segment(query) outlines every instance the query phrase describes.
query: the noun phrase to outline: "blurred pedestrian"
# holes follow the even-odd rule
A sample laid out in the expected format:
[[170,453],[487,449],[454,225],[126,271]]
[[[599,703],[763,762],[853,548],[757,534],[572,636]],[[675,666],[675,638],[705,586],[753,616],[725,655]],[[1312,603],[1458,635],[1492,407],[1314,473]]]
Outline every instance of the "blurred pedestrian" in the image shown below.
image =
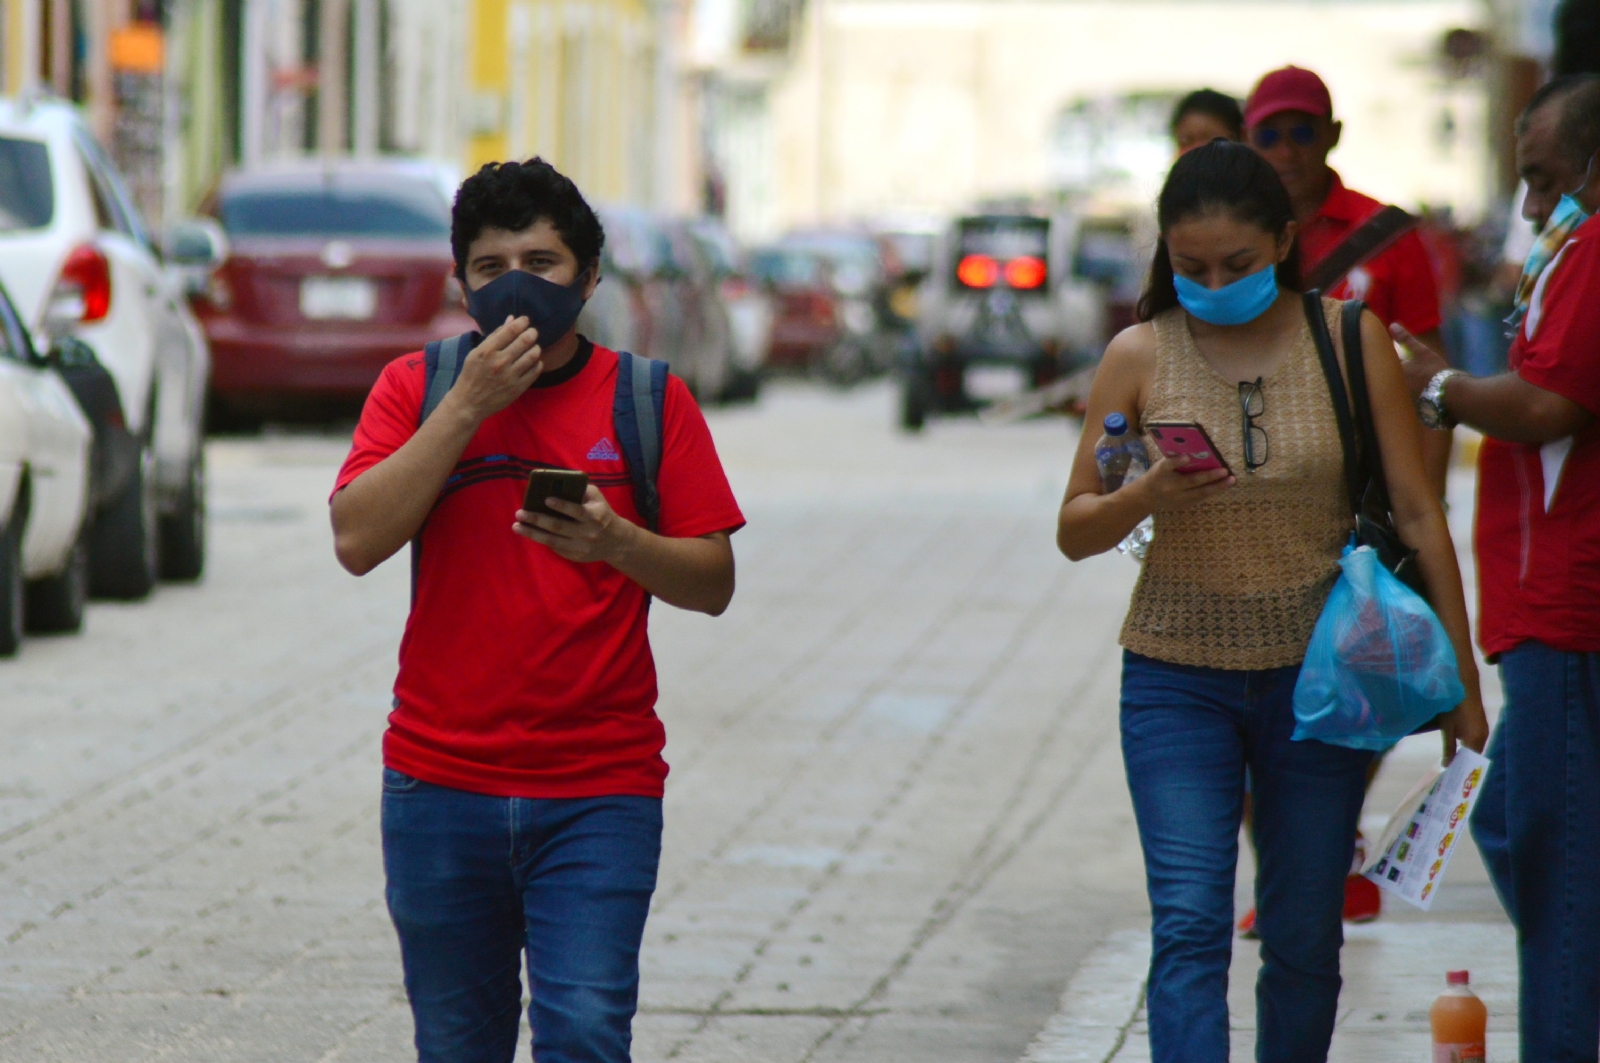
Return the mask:
[[1169,131],[1180,154],[1218,138],[1237,142],[1244,140],[1244,126],[1243,113],[1239,103],[1233,96],[1208,88],[1202,88],[1189,93],[1181,99],[1175,107],[1169,123]]
[[[653,400],[646,364],[596,346],[574,330],[579,311],[597,284],[603,232],[598,218],[570,180],[539,159],[487,165],[460,187],[451,218],[456,271],[479,329],[452,350],[468,351],[452,384],[444,348],[390,362],[366,403],[331,502],[336,554],[348,571],[363,575],[412,541],[412,597],[383,752],[382,830],[388,904],[398,937],[420,1061],[511,1061],[518,1037],[523,953],[528,967],[533,1058],[541,1063],[622,1063],[629,1059],[642,933],[658,870],[666,764],[646,622],[650,598],[716,616],[735,589],[730,534],[743,523],[700,412],[681,380],[667,377],[657,434],[625,425],[619,398]],[[557,517],[521,508],[530,471],[542,467],[582,470],[590,481],[581,503],[546,498]],[[629,432],[660,450],[654,505],[627,462]],[[619,388],[624,363],[635,371]]]
[[1518,932],[1521,1059],[1530,1061],[1595,1062],[1600,1031],[1600,425],[1600,220],[1592,217],[1600,208],[1600,75],[1558,78],[1537,92],[1517,124],[1517,164],[1527,184],[1524,213],[1541,231],[1517,287],[1519,322],[1505,374],[1478,378],[1449,368],[1435,351],[1397,329],[1412,356],[1404,369],[1425,420],[1465,424],[1486,434],[1480,451],[1476,542],[1480,595],[1480,645],[1499,666],[1507,700],[1490,746],[1491,767],[1470,825],[1498,893]]
[[[1302,278],[1331,298],[1363,300],[1385,325],[1399,324],[1438,350],[1445,349],[1439,331],[1443,321],[1437,282],[1426,248],[1414,228],[1415,220],[1375,199],[1346,187],[1326,159],[1340,141],[1343,123],[1334,119],[1330,92],[1320,77],[1310,70],[1290,66],[1267,73],[1254,87],[1244,110],[1250,143],[1271,163],[1291,195],[1298,224]],[[1449,433],[1425,434],[1425,461],[1439,493],[1443,496],[1450,451]]]
[[[1353,526],[1340,434],[1299,284],[1292,201],[1270,165],[1248,147],[1212,142],[1178,158],[1158,200],[1159,239],[1137,325],[1119,334],[1108,348],[1090,392],[1087,423],[1096,425],[1113,412],[1142,427],[1158,420],[1201,424],[1230,469],[1187,474],[1188,461],[1163,458],[1131,484],[1103,494],[1088,431],[1078,449],[1058,524],[1058,547],[1073,560],[1106,552],[1153,512],[1155,534],[1124,625],[1121,727],[1125,765],[1143,849],[1153,921],[1153,949],[1147,996],[1152,1059],[1160,1063],[1221,1063],[1229,1058],[1228,977],[1243,779],[1248,768],[1256,798],[1257,896],[1263,962],[1257,985],[1257,1055],[1262,1063],[1325,1060],[1336,1016],[1343,888],[1372,753],[1311,740],[1294,741],[1293,694],[1300,666]],[[1442,719],[1447,754],[1458,740],[1479,749],[1487,737],[1459,572],[1438,496],[1423,475],[1418,424],[1390,338],[1377,318],[1366,314],[1361,333],[1381,458],[1400,534],[1418,553],[1430,597],[1455,646],[1467,700]],[[1337,323],[1342,303],[1324,298],[1316,310]]]

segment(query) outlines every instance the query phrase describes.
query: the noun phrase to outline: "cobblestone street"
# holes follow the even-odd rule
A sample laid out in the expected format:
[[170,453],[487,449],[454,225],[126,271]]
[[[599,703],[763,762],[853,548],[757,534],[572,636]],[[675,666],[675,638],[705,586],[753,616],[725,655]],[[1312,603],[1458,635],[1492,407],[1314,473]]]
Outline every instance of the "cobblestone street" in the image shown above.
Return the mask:
[[[1139,947],[1148,948],[1143,873],[1116,740],[1117,634],[1137,568],[1117,554],[1070,566],[1053,548],[1053,522],[1074,440],[1061,419],[990,429],[968,420],[935,423],[920,439],[893,432],[886,385],[840,393],[791,384],[773,388],[759,406],[712,412],[712,429],[750,525],[735,537],[740,590],[718,620],[657,606],[651,621],[669,740],[665,854],[646,941],[634,1056],[641,1061],[1014,1063],[1063,1006],[1062,994],[1087,957],[1118,974],[1127,1002],[1100,1054],[1069,1055],[1064,1035],[1036,1059],[1136,1059]],[[385,909],[378,838],[379,750],[408,588],[403,557],[356,581],[334,563],[324,501],[349,438],[334,431],[212,442],[212,561],[200,586],[165,586],[144,605],[93,605],[83,637],[31,640],[0,682],[0,1061],[369,1061],[414,1059],[394,937]],[[1434,913],[1398,913],[1359,933],[1421,968],[1409,1016],[1437,995],[1446,960],[1507,977],[1505,924],[1470,845],[1461,847]],[[1438,750],[1430,737],[1402,746],[1368,804],[1378,824]],[[1405,951],[1425,923],[1474,925],[1456,939],[1473,957]],[[1495,1030],[1515,1029],[1510,997],[1494,989]],[[1248,1017],[1251,987],[1239,981],[1233,996]],[[1460,525],[1471,507],[1468,479],[1454,515]]]

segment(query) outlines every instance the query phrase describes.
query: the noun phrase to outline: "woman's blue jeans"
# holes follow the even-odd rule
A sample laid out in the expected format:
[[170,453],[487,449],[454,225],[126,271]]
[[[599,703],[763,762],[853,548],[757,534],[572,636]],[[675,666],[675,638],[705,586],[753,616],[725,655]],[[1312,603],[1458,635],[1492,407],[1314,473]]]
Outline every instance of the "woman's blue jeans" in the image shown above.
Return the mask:
[[1257,1059],[1262,1063],[1323,1063],[1332,1037],[1341,982],[1342,906],[1371,753],[1310,741],[1293,741],[1292,697],[1299,667],[1246,671],[1176,665],[1125,651],[1120,715],[1124,758],[1144,855],[1153,921],[1153,950],[1146,1001],[1153,1063],[1226,1063],[1230,1052],[1227,989],[1233,937],[1233,904],[1245,771],[1251,774],[1258,867],[1256,892],[1262,964],[1257,984]]
[[639,948],[659,863],[662,817],[660,799],[631,796],[564,799],[503,798],[444,788],[385,768],[381,819],[388,905],[400,942],[405,984],[415,1020],[415,1041],[420,1063],[509,1063],[515,1056],[522,990],[520,967],[526,949],[530,988],[529,1017],[536,1063],[628,1063],[637,996]]
[[1600,653],[1563,652],[1530,640],[1504,653],[1499,661],[1506,703],[1487,752],[1491,765],[1471,821],[1472,832],[1502,902],[1518,933],[1520,1058],[1528,1063],[1595,1063],[1600,1039]]

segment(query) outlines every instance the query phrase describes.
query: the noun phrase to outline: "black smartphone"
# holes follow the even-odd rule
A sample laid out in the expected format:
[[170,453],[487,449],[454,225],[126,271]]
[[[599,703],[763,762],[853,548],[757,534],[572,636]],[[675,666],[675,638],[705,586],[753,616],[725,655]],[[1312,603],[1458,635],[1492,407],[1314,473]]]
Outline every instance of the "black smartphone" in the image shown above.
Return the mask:
[[577,504],[583,501],[588,484],[587,475],[582,471],[550,468],[536,468],[529,473],[522,509],[567,520],[572,519],[549,508],[545,499],[553,497]]

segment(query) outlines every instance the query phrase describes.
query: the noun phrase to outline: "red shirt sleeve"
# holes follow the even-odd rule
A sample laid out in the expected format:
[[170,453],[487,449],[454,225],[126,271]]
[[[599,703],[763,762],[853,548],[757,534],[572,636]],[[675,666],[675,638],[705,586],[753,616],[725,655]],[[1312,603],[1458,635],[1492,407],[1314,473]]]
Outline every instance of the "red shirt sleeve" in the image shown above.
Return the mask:
[[381,462],[401,447],[417,431],[424,383],[424,353],[418,352],[395,359],[387,365],[367,397],[355,432],[351,449],[338,475],[332,494],[336,494],[363,473]]
[[669,376],[664,402],[664,428],[663,453],[657,484],[660,500],[659,533],[673,538],[692,538],[724,531],[735,532],[745,523],[720,462],[708,426],[686,385],[677,376]]
[[1438,285],[1432,261],[1418,233],[1414,230],[1404,234],[1367,266],[1373,280],[1367,299],[1370,309],[1386,324],[1398,323],[1416,335],[1422,335],[1440,327],[1442,320]]
[[1573,401],[1600,418],[1600,227],[1592,221],[1585,224],[1555,266],[1542,294],[1542,312],[1533,338],[1525,344],[1515,371],[1527,382]]

